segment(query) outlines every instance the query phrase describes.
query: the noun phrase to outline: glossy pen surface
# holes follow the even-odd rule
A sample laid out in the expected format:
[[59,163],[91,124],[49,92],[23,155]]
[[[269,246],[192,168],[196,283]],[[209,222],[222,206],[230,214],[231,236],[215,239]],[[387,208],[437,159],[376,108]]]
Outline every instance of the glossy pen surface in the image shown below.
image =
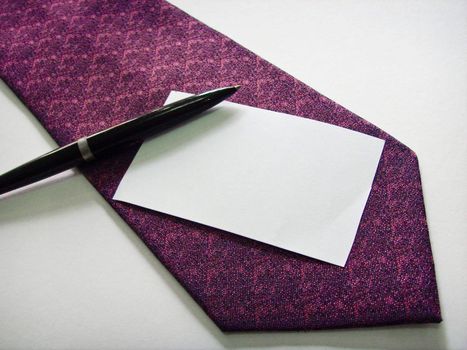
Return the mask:
[[141,142],[148,137],[164,131],[188,120],[194,116],[205,111],[221,102],[236,92],[239,87],[233,86],[214,90],[180,100],[155,110],[142,116],[132,119],[89,136],[80,139],[74,142],[54,150],[15,168],[0,176],[0,194],[8,192],[46,178],[86,162],[91,161],[135,142]]

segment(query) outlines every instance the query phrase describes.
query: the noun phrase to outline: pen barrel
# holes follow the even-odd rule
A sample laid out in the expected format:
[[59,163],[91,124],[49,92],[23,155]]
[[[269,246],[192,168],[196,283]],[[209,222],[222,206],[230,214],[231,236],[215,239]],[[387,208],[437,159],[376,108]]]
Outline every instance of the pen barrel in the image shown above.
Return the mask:
[[2,194],[33,183],[54,175],[80,164],[83,160],[76,142],[63,147],[52,151],[28,162],[1,175],[0,178],[0,194]]
[[125,122],[87,137],[82,138],[75,142],[50,152],[18,167],[0,176],[0,194],[22,187],[56,174],[90,160],[116,152],[124,146],[134,143],[142,142],[145,138],[156,135],[184,122],[216,105],[236,92],[239,86],[234,86],[210,91],[175,102],[140,117]]

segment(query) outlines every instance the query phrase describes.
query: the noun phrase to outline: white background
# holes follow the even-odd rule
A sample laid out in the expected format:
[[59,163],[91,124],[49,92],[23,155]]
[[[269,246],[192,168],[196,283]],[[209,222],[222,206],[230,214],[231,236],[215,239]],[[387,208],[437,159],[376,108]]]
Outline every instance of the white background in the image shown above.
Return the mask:
[[[298,348],[463,349],[467,344],[467,273],[467,108],[467,1],[263,1],[175,0],[175,4],[394,136],[414,150],[419,156],[429,225],[444,320],[442,324],[310,332],[224,334],[220,331],[82,176],[70,171],[43,184],[0,200],[0,349],[74,348],[143,349],[221,349]],[[56,145],[39,124],[2,84],[0,91],[0,173],[52,148]]]

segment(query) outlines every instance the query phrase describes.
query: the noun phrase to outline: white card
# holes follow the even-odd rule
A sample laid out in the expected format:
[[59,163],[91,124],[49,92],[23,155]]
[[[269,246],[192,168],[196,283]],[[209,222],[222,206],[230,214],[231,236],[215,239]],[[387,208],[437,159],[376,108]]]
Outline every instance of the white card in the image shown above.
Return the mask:
[[[384,140],[325,123],[228,102],[224,102],[194,120],[145,142],[140,149],[114,195],[115,199],[204,224],[334,264],[344,266],[349,255],[372,184],[384,144]],[[184,93],[171,92],[166,104],[188,96]]]

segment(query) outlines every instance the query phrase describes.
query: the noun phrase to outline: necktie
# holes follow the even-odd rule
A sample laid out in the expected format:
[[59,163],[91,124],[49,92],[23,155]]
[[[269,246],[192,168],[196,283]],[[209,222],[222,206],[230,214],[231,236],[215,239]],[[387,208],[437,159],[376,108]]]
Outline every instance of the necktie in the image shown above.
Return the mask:
[[385,139],[386,143],[373,185],[347,265],[342,268],[178,218],[111,200],[112,196],[136,152],[137,147],[82,168],[82,172],[222,330],[231,331],[258,330],[297,330],[433,322],[441,321],[437,288],[425,214],[417,157],[412,151],[389,135],[303,84],[221,34],[216,32],[164,1],[67,1],[29,2],[6,0],[0,6],[0,76],[31,110],[57,142],[62,145],[141,114],[163,104],[170,90],[200,92],[216,87],[241,83],[242,89],[233,97],[235,102],[292,114],[333,124]]

